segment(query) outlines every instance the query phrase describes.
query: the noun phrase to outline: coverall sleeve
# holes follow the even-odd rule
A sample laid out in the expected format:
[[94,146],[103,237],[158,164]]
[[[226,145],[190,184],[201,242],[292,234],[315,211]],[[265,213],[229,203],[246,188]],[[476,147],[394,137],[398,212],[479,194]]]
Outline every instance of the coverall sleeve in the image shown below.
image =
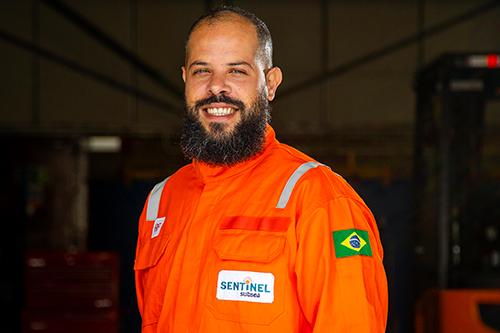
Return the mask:
[[135,263],[134,265],[135,277],[136,293],[138,306],[141,316],[143,315],[144,290],[144,271],[136,269],[137,267],[137,263],[139,250],[141,246],[141,226],[145,219],[145,215],[144,210],[140,216],[139,223],[139,234],[137,242]]
[[[340,197],[323,204],[312,212],[297,228],[298,243],[296,269],[298,297],[303,312],[313,332],[364,332],[385,332],[388,304],[386,275],[382,264],[383,252],[374,218],[363,202],[351,197]],[[337,257],[334,242],[338,240],[333,236],[333,232],[350,229],[367,231],[372,255],[354,253],[347,256]]]

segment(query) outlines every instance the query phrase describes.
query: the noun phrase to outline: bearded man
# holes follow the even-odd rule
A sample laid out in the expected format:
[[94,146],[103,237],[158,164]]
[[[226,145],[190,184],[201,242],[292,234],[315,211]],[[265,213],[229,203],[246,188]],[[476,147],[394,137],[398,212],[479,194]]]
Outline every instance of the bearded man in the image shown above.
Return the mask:
[[192,162],[154,187],[149,196],[140,219],[135,268],[138,303],[143,323],[141,332],[384,332],[387,318],[387,281],[382,263],[383,253],[375,220],[363,201],[343,179],[328,168],[302,153],[278,142],[270,125],[270,104],[282,79],[281,69],[272,66],[272,40],[266,25],[254,15],[235,7],[219,7],[200,17],[193,25],[186,38],[185,65],[182,70],[185,87],[185,107],[181,145],[183,152]]

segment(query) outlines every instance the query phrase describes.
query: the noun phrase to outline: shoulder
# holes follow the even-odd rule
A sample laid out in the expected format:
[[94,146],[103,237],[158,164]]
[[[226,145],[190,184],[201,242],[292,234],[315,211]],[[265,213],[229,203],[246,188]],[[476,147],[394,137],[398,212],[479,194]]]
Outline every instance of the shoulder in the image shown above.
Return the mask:
[[316,190],[328,193],[329,197],[332,198],[348,196],[352,196],[357,199],[358,195],[344,178],[333,170],[329,166],[318,161],[300,151],[295,148],[281,143],[275,147],[275,156],[282,161],[282,165],[288,165],[291,171],[288,171],[291,181],[295,181],[297,186],[302,186],[311,187]]
[[[196,179],[196,177],[192,163],[185,166],[179,169],[174,173],[164,179],[160,182],[155,185],[155,187],[164,186],[172,187],[173,186],[181,186],[188,181]],[[153,190],[154,192],[154,187]]]
[[172,180],[178,181],[180,180],[184,180],[192,178],[196,178],[194,167],[192,163],[191,163],[184,166],[179,169],[173,174],[171,176]]
[[279,144],[274,147],[272,152],[265,163],[265,169],[266,174],[269,179],[282,179],[281,183],[276,182],[278,188],[282,189],[277,208],[297,211],[301,211],[305,213],[318,207],[327,202],[343,198],[356,201],[363,207],[364,203],[355,191],[343,177],[336,173],[328,166],[289,146],[283,144]]
[[148,201],[159,201],[164,192],[164,188],[172,189],[181,188],[185,186],[186,182],[192,179],[196,178],[194,174],[193,168],[191,164],[190,164],[181,168],[171,175],[159,182],[153,187],[148,196]]

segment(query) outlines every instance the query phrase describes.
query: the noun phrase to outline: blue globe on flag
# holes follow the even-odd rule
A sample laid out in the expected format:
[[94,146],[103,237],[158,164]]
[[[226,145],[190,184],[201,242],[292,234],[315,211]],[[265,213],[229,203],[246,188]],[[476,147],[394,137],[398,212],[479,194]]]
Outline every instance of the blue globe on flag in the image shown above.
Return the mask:
[[361,247],[361,242],[358,236],[357,235],[353,235],[349,240],[349,243],[352,247],[357,249]]

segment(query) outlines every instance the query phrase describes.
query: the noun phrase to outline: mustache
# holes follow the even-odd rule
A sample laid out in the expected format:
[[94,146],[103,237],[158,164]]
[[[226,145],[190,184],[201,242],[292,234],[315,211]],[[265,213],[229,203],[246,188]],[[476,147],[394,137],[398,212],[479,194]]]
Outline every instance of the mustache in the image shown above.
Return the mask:
[[241,110],[245,110],[245,104],[241,101],[240,100],[229,97],[223,94],[218,94],[220,95],[213,95],[207,98],[197,101],[195,105],[195,109],[197,109],[201,108],[206,105],[214,103],[223,103],[234,106],[239,109]]

